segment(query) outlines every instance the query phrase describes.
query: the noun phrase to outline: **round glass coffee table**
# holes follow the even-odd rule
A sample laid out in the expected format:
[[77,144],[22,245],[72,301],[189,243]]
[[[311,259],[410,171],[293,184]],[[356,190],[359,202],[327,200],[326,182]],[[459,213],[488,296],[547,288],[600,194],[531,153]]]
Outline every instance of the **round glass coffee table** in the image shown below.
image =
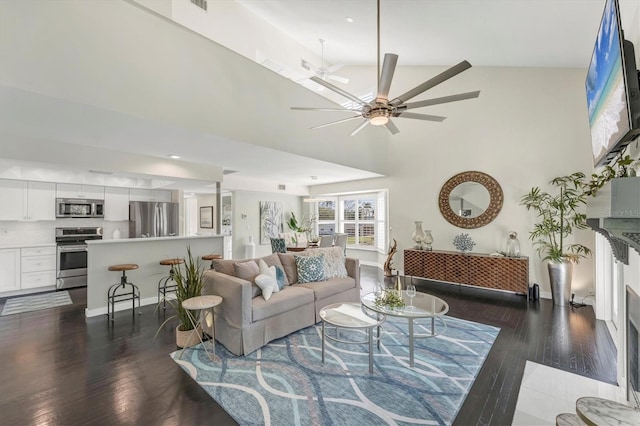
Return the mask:
[[[372,311],[391,317],[407,318],[409,327],[409,361],[410,367],[414,367],[414,339],[418,338],[433,337],[437,335],[435,331],[435,318],[444,316],[449,311],[449,305],[443,300],[435,296],[420,292],[416,292],[415,296],[411,298],[407,296],[406,291],[401,291],[401,296],[405,303],[405,307],[401,308],[392,308],[382,305],[377,307],[375,303],[376,293],[369,293],[364,295],[361,300],[363,306]],[[431,334],[414,334],[414,319],[431,318]],[[389,291],[398,291],[396,290],[386,290]]]
[[[324,307],[320,310],[319,315],[322,321],[322,361],[324,364],[325,358],[325,339],[329,339],[338,342],[346,344],[368,344],[369,360],[369,372],[373,373],[373,343],[375,339],[380,348],[380,326],[385,320],[384,314],[375,314],[372,316],[364,312],[362,305],[358,303],[336,303]],[[339,328],[356,329],[365,329],[367,333],[367,341],[350,341],[339,338],[338,331]],[[325,323],[335,327],[336,331],[336,335],[332,336],[326,333]],[[373,329],[377,327],[377,337],[373,338]]]

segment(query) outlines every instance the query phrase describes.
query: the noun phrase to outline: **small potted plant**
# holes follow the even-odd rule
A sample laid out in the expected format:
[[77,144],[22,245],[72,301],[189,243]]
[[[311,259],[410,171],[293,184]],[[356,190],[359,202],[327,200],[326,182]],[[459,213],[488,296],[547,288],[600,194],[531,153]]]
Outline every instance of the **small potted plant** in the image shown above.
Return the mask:
[[[171,319],[177,318],[179,323],[176,329],[176,345],[181,348],[193,346],[199,343],[202,336],[202,329],[194,330],[187,311],[182,306],[182,302],[190,298],[202,295],[204,284],[204,269],[199,259],[193,257],[189,246],[187,246],[187,256],[184,264],[178,265],[174,268],[174,279],[176,286],[175,299],[167,299],[166,302],[170,304],[174,309],[176,313],[165,320],[158,329],[158,333]],[[192,311],[191,315],[195,315]]]
[[554,304],[563,306],[569,304],[573,268],[573,264],[590,254],[590,249],[583,245],[574,243],[568,244],[565,240],[573,233],[574,229],[587,229],[586,214],[579,211],[586,203],[584,198],[588,195],[585,191],[584,174],[579,171],[570,175],[555,178],[549,183],[558,191],[553,194],[542,190],[538,187],[532,188],[529,193],[522,197],[521,202],[528,210],[533,210],[539,219],[530,233],[529,237],[537,247],[538,255],[542,257],[543,261],[547,260],[551,287]]

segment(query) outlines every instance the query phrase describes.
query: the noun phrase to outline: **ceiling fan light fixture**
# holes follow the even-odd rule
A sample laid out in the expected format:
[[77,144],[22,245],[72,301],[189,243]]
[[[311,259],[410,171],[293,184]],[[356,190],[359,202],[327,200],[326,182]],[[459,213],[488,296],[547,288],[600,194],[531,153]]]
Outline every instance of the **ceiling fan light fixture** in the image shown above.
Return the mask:
[[370,124],[377,126],[379,126],[386,125],[389,121],[389,112],[386,110],[373,110],[371,113],[370,120]]

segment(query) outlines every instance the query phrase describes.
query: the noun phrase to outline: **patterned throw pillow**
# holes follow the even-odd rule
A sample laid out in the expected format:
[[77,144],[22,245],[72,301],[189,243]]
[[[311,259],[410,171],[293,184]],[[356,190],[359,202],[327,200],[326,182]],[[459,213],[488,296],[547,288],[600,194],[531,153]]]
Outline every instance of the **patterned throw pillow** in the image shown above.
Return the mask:
[[300,255],[309,256],[313,256],[324,255],[324,273],[325,279],[338,278],[343,278],[348,276],[348,273],[346,269],[345,256],[342,247],[333,247],[308,249],[304,252],[298,254]]
[[311,257],[305,256],[295,256],[299,283],[306,283],[311,282],[324,281],[324,255]]

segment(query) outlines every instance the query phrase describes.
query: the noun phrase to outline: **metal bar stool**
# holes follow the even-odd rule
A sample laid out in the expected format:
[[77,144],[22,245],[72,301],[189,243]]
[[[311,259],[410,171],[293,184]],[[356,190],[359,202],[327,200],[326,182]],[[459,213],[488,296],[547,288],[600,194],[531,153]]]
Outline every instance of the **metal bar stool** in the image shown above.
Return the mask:
[[210,254],[206,255],[201,256],[202,260],[211,261],[211,269],[213,269],[214,268],[213,261],[214,260],[222,259],[222,255],[218,254]]
[[[123,272],[119,283],[114,284],[108,289],[108,296],[107,313],[109,318],[113,323],[114,319],[114,312],[115,302],[132,300],[132,310],[135,319],[135,301],[138,300],[138,313],[141,314],[140,307],[140,291],[136,285],[127,281],[126,271],[138,269],[138,264],[118,264],[107,267],[109,271]],[[128,286],[130,287],[130,291],[126,291]]]
[[161,278],[158,284],[158,305],[162,299],[163,305],[163,309],[166,309],[166,293],[176,292],[177,288],[177,285],[175,281],[175,271],[174,266],[184,263],[184,259],[175,258],[173,259],[165,259],[160,261],[159,264],[165,266],[170,266],[169,275]]

